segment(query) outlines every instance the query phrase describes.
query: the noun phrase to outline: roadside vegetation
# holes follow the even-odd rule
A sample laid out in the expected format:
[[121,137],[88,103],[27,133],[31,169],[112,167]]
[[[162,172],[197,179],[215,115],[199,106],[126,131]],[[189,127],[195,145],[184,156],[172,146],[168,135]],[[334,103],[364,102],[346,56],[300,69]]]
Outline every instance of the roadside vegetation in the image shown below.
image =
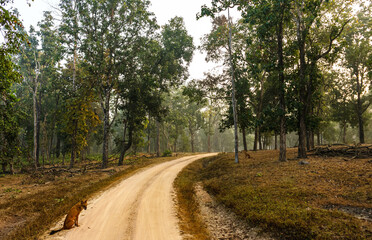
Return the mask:
[[[372,182],[371,173],[371,159],[346,159],[342,157],[325,157],[310,155],[307,160],[308,164],[301,165],[294,157],[297,153],[295,149],[288,149],[288,155],[290,160],[286,162],[278,162],[278,151],[267,151],[249,152],[253,158],[245,159],[242,154],[240,164],[234,164],[234,154],[222,154],[193,163],[182,172],[177,180],[177,188],[181,193],[179,199],[181,207],[193,209],[197,208],[197,204],[190,195],[195,184],[200,181],[208,192],[215,196],[217,200],[250,224],[269,232],[281,239],[370,239],[372,235],[372,224],[371,220],[372,198],[371,186]],[[198,221],[197,211],[192,211],[189,221]]]
[[[67,166],[46,166],[42,169],[28,173],[21,173],[13,175],[0,175],[0,239],[37,239],[37,236],[48,230],[52,224],[62,218],[75,203],[83,199],[90,199],[95,196],[98,192],[105,190],[121,180],[130,176],[140,169],[158,163],[175,159],[176,157],[167,157],[153,158],[147,155],[141,155],[139,156],[132,156],[126,159],[123,166],[117,166],[115,163],[118,157],[114,156],[110,157],[108,169],[100,169],[100,161],[88,158],[84,161],[75,164],[74,168],[68,170]],[[183,155],[178,153],[178,157]]]

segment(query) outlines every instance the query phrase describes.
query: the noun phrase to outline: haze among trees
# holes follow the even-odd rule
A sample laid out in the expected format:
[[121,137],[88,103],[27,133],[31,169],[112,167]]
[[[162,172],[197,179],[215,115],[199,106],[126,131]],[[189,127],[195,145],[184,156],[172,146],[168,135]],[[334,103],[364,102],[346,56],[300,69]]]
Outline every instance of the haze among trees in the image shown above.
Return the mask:
[[[244,1],[236,0],[211,0],[212,6],[201,6],[197,18],[208,17],[212,22],[212,29],[203,36],[200,46],[195,46],[192,36],[187,32],[183,18],[176,16],[163,26],[158,25],[155,15],[149,11],[150,1],[146,0],[72,0],[61,0],[58,7],[60,15],[55,17],[51,12],[44,12],[43,19],[35,26],[24,28],[16,10],[9,10],[10,0],[0,0],[2,41],[0,55],[0,160],[3,174],[27,167],[39,168],[47,164],[65,164],[72,168],[76,162],[95,154],[100,156],[102,168],[106,168],[112,155],[118,165],[122,165],[126,155],[141,152],[151,153],[158,156],[175,152],[232,152],[234,148],[231,72],[233,66],[239,135],[239,150],[280,149],[279,160],[286,161],[286,147],[298,147],[298,158],[306,158],[307,152],[317,145],[334,143],[361,144],[372,142],[371,113],[372,90],[371,3],[360,0],[280,0]],[[206,52],[206,61],[216,62],[221,66],[218,70],[205,73],[204,79],[189,79],[188,67],[195,51]],[[241,18],[231,23],[232,47],[229,56],[229,20],[224,10],[234,6],[241,14]]]

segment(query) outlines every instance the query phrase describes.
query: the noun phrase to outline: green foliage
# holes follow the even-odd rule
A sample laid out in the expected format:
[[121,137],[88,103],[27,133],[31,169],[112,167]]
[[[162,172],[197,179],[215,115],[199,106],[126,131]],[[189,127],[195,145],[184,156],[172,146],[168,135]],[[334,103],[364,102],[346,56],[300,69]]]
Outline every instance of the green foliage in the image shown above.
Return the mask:
[[172,151],[167,149],[167,150],[164,151],[162,155],[164,157],[171,157],[172,155]]
[[0,0],[0,25],[1,31],[4,41],[0,47],[0,128],[0,140],[1,144],[0,149],[0,162],[3,172],[7,166],[18,152],[19,148],[19,141],[18,137],[19,129],[17,113],[12,110],[16,101],[16,98],[11,88],[14,84],[20,82],[21,76],[17,71],[18,69],[12,60],[12,54],[18,53],[20,45],[24,42],[26,42],[26,35],[22,32],[18,30],[23,27],[21,21],[19,20],[16,12],[12,12],[6,9],[6,4],[10,3],[10,0]]

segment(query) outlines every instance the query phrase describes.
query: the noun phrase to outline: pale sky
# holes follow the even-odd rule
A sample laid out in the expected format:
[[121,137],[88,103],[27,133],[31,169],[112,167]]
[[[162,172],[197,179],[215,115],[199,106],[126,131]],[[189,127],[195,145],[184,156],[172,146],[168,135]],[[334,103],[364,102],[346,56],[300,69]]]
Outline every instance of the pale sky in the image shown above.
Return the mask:
[[[196,20],[196,15],[200,10],[202,5],[205,4],[210,5],[211,0],[151,0],[151,5],[149,10],[155,14],[159,25],[163,25],[175,16],[180,16],[184,18],[185,24],[189,34],[193,36],[194,40],[194,45],[199,46],[201,37],[209,32],[211,28],[211,18],[205,17],[199,20]],[[53,11],[53,6],[58,6],[59,0],[34,0],[33,2],[29,0],[31,7],[29,7],[26,0],[15,0],[13,6],[19,10],[21,17],[26,28],[28,30],[30,25],[37,26],[37,22],[41,20],[43,16],[43,11]],[[194,54],[193,60],[189,67],[190,77],[189,79],[200,79],[204,77],[203,73],[209,71],[215,67],[216,63],[209,63],[205,62],[205,55],[196,50]],[[232,11],[231,13],[235,21],[239,15],[236,11]]]

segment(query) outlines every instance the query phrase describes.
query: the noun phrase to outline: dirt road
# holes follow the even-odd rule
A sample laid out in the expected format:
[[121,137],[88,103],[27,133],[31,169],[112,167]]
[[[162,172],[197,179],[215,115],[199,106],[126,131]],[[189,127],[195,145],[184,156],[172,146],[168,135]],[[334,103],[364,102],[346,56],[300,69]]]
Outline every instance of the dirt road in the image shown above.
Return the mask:
[[[215,154],[204,154],[186,157],[163,163],[147,169],[136,174],[129,178],[124,180],[116,186],[106,191],[96,198],[88,201],[88,209],[82,212],[79,218],[79,227],[59,232],[51,237],[47,237],[42,239],[72,239],[83,240],[87,239],[91,240],[95,239],[100,240],[125,240],[129,239],[146,240],[156,239],[161,240],[171,240],[182,239],[177,224],[172,196],[173,188],[173,182],[179,172],[188,164],[198,159]],[[57,228],[62,226],[63,222],[60,222]]]

